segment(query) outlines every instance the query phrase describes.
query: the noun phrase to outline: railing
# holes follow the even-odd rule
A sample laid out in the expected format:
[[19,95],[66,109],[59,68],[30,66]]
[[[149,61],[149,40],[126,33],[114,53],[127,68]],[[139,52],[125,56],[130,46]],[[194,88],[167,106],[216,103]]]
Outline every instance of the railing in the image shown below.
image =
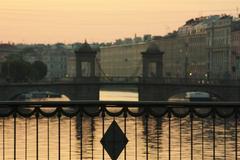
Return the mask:
[[99,77],[95,76],[97,77],[89,77],[73,78],[59,79],[46,81],[32,82],[11,82],[3,81],[2,80],[1,85],[5,86],[6,85],[23,85],[21,86],[28,85],[46,85],[59,84],[57,85],[66,84],[85,84],[110,85],[128,85],[149,84],[173,84],[194,85],[221,85],[226,86],[224,85],[236,86],[240,86],[240,81],[238,80],[226,79],[206,79],[186,78],[179,78],[159,77],[121,77],[117,76],[111,77],[104,76],[106,77]]
[[193,103],[171,102],[116,102],[94,101],[75,101],[71,102],[0,102],[0,155],[2,160],[11,159],[110,159],[108,153],[112,159],[130,159],[196,159],[238,159],[239,145],[238,137],[239,109],[240,103],[233,103],[216,102],[212,103],[198,102]]

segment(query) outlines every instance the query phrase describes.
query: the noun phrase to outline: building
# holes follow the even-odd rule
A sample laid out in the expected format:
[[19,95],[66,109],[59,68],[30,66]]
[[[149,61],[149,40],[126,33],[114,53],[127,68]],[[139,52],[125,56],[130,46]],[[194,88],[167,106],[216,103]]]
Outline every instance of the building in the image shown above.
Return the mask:
[[135,44],[115,45],[105,47],[101,47],[100,50],[99,62],[100,74],[101,76],[112,77],[120,77],[118,76],[125,77],[133,77],[140,76],[142,72],[142,65],[141,52],[145,51],[147,47],[147,43],[133,43]]
[[[216,79],[226,79],[233,78],[233,72],[234,68],[231,62],[233,59],[231,55],[231,37],[233,33],[231,35],[231,28],[234,21],[232,16],[224,15],[212,15],[214,16],[199,17],[188,21],[176,31],[169,34],[163,37],[158,36],[151,38],[151,35],[143,37],[143,42],[123,44],[117,43],[113,45],[101,47],[100,59],[101,73],[102,76],[141,76],[142,61],[140,53],[146,49],[150,42],[155,42],[164,53],[163,57],[163,77],[180,78],[190,78],[205,79],[209,78]],[[237,41],[233,43],[239,44]]]
[[43,52],[42,55],[42,61],[47,65],[48,71],[46,77],[47,80],[54,80],[65,79],[67,76],[67,53],[70,51],[63,47],[57,46],[53,45],[55,46],[47,46]]
[[215,21],[212,21],[211,25],[210,23],[207,29],[208,35],[209,58],[210,64],[210,73],[209,73],[211,78],[218,79],[230,79],[231,74],[230,59],[231,52],[230,48],[231,40],[231,31],[232,17],[228,16],[222,16],[222,17]]
[[76,77],[76,57],[73,51],[69,51],[67,54],[67,71],[66,78],[70,78],[71,79],[75,77]]
[[239,20],[234,22],[233,21],[231,36],[231,61],[232,71],[233,75],[232,75],[234,79],[240,79],[240,22]]

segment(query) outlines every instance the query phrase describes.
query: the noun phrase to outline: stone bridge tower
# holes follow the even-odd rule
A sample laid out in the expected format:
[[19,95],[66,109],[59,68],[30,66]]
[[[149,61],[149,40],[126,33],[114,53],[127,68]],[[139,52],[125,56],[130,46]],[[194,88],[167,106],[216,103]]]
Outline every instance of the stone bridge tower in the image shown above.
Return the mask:
[[77,79],[81,79],[83,77],[95,77],[95,62],[97,51],[93,50],[87,42],[83,43],[85,44],[80,45],[82,46],[77,50],[75,51],[76,57],[76,77]]
[[162,77],[163,73],[163,56],[164,52],[160,51],[160,50],[156,44],[155,43],[151,43],[145,52],[142,52],[143,68],[143,78],[157,77],[158,78]]
[[161,51],[155,43],[151,43],[145,52],[142,52],[143,68],[143,76],[141,80],[140,79],[139,90],[139,100],[142,101],[157,101],[161,100],[161,94],[158,92],[161,92],[161,88],[155,83],[159,83],[159,82],[163,76],[163,56],[164,52]]
[[78,100],[99,100],[99,94],[100,88],[99,79],[95,74],[95,64],[97,51],[92,49],[90,45],[85,41],[80,47],[80,48],[75,51],[76,59],[76,76],[75,83],[77,88],[75,93],[74,97],[78,97]]

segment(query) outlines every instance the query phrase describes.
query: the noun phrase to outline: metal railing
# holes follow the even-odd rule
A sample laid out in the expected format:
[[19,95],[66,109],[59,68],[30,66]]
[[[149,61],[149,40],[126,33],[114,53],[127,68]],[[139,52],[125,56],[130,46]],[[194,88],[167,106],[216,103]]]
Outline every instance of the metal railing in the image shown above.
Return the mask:
[[48,85],[55,84],[70,84],[74,83],[79,84],[97,84],[101,85],[108,84],[114,84],[118,85],[127,84],[133,84],[146,83],[167,84],[184,84],[195,85],[193,84],[200,85],[229,85],[234,86],[232,85],[238,86],[240,85],[240,81],[239,80],[229,79],[209,79],[189,78],[179,78],[159,77],[131,77],[123,76],[103,77],[99,77],[95,76],[97,77],[83,77],[76,79],[78,78],[68,78],[64,79],[48,80],[36,82],[10,82],[4,81],[0,84],[5,85],[27,85],[32,84],[37,85],[43,85],[50,84]]
[[[100,142],[109,128],[108,128],[113,121],[120,126],[124,136],[126,136],[128,143],[120,155],[121,159],[225,159],[238,159],[239,146],[238,135],[239,111],[240,103],[236,102],[193,102],[189,103],[181,102],[133,102],[99,101],[73,101],[69,102],[0,102],[0,115],[1,119],[0,128],[0,151],[1,159],[80,159],[109,159],[105,143]],[[118,139],[110,146],[114,148],[121,139]],[[113,136],[121,134],[114,132]],[[113,159],[117,159],[118,155]]]

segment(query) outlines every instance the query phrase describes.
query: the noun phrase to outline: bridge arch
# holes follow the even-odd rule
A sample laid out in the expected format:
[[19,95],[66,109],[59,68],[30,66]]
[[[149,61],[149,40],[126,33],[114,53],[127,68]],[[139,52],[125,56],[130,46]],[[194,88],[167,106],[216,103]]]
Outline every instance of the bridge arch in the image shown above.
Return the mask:
[[[66,93],[55,92],[47,90],[32,90],[30,91],[20,92],[10,96],[9,100],[27,100],[27,94],[33,94],[32,98],[38,98],[42,99],[39,97],[45,98],[62,98],[57,100],[59,101],[63,100],[64,101],[71,100],[71,97]],[[30,96],[29,98],[31,98]],[[51,101],[51,99],[49,100]],[[52,99],[53,100],[55,99]]]
[[182,89],[171,90],[173,91],[169,92],[170,93],[166,95],[166,99],[169,100],[171,97],[181,94],[185,93],[184,94],[188,92],[204,92],[210,94],[211,97],[215,97],[219,100],[226,101],[225,97],[218,93],[213,91],[214,90],[202,89],[195,89],[181,88]]

